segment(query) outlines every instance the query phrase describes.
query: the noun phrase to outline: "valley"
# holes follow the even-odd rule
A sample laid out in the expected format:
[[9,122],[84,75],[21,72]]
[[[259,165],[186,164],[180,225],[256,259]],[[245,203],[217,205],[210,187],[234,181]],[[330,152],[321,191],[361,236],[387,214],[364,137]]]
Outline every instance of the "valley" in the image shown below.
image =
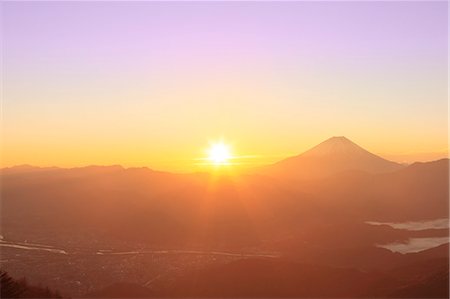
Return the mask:
[[[302,170],[302,165],[322,169],[321,176],[308,179],[298,173],[285,172],[280,176],[279,165],[272,174],[269,166],[260,173],[245,172],[238,175],[198,173],[192,174],[176,174],[154,171],[147,168],[125,168],[118,166],[93,166],[73,169],[55,168],[18,167],[2,170],[2,214],[1,267],[17,279],[23,277],[35,284],[44,284],[69,297],[107,296],[117,292],[128,298],[135,289],[144,297],[210,297],[223,296],[252,297],[264,294],[270,297],[312,296],[389,297],[402,293],[411,295],[404,287],[427,289],[437,274],[438,279],[448,276],[448,159],[402,166],[381,172],[377,166],[373,172],[365,166],[377,164],[393,166],[343,138],[332,138],[290,161]],[[328,167],[330,159],[345,161],[336,168],[336,163]],[[445,294],[446,282],[440,282],[436,287]],[[262,291],[257,285],[273,285]],[[324,292],[324,284],[331,287],[330,292]],[[349,169],[341,169],[346,164],[351,165]],[[357,288],[353,281],[360,281]]]

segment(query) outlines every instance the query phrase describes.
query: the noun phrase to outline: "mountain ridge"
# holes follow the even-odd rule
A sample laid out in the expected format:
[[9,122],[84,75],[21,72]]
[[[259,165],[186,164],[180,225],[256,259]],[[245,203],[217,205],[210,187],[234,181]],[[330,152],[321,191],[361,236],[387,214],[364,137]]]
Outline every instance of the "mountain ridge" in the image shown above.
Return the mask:
[[395,162],[387,160],[368,151],[344,136],[335,136],[324,141],[304,152],[298,155],[284,159],[273,164],[262,168],[262,174],[284,178],[301,179],[312,179],[325,177],[347,171],[362,171],[370,173],[378,173],[389,172],[401,169],[405,166]]

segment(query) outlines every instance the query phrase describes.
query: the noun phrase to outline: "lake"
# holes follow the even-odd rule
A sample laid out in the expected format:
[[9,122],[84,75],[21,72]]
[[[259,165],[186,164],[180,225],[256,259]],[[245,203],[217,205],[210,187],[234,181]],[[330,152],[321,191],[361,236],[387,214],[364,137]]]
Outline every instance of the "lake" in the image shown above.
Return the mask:
[[[405,253],[409,253],[418,252],[432,248],[436,247],[449,242],[449,236],[445,237],[434,237],[414,238],[410,238],[405,242],[396,242],[385,244],[377,244],[376,246],[381,248],[385,248],[390,250],[394,252]],[[421,221],[393,222],[384,222],[370,221],[364,222],[371,225],[387,225],[393,228],[398,229],[413,231],[417,231],[431,229],[444,229],[449,228],[449,218],[440,218],[440,219]]]

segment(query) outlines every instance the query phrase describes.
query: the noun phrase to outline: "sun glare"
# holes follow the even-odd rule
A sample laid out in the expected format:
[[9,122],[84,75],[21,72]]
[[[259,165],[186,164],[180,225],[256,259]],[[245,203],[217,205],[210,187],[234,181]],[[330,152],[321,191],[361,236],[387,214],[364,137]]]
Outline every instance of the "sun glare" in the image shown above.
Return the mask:
[[216,143],[212,144],[208,151],[208,159],[212,164],[217,165],[227,165],[232,157],[231,156],[231,152],[229,146],[223,143],[224,142],[218,142],[220,143]]

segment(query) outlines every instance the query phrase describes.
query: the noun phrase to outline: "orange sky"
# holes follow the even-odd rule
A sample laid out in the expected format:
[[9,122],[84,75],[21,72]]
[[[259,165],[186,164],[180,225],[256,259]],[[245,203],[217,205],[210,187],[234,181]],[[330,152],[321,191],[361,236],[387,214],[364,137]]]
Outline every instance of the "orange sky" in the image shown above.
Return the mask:
[[342,2],[321,4],[311,2],[249,3],[146,3],[117,6],[109,2],[58,4],[47,2],[9,2],[3,6],[2,131],[1,165],[6,166],[21,164],[68,167],[95,164],[102,165],[147,166],[155,169],[175,171],[194,171],[202,169],[197,164],[211,141],[224,139],[241,158],[240,163],[251,166],[273,162],[302,152],[332,136],[345,136],[369,151],[399,162],[426,161],[447,156],[448,123],[447,90],[447,4],[443,2],[371,3]]

